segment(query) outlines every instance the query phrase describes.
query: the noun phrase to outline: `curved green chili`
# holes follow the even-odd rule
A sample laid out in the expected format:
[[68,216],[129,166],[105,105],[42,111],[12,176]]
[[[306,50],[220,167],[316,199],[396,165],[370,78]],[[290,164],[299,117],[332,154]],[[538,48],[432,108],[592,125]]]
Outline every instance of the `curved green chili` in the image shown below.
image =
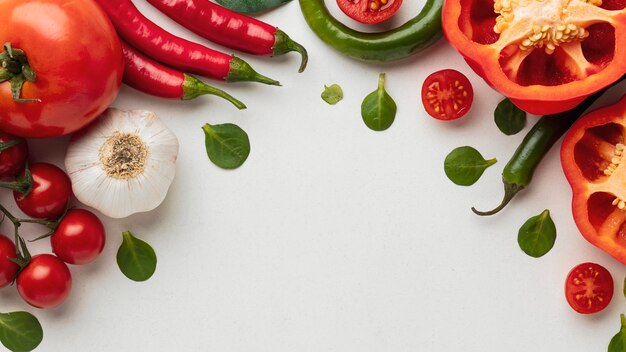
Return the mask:
[[335,49],[350,57],[365,61],[390,61],[404,58],[421,51],[436,42],[441,36],[441,16],[443,0],[428,0],[422,10],[417,16],[398,28],[383,33],[364,33],[351,29],[334,18],[329,12],[325,5],[324,0],[300,0],[300,4],[305,20],[318,37]]
[[472,206],[472,211],[476,214],[482,216],[494,215],[503,209],[515,196],[520,191],[530,184],[535,170],[543,158],[552,147],[580,116],[607,90],[614,85],[623,80],[626,76],[622,76],[618,81],[588,97],[576,107],[570,110],[556,114],[543,116],[533,127],[527,134],[504,169],[502,174],[502,178],[504,185],[504,197],[500,205],[491,211],[479,211]]

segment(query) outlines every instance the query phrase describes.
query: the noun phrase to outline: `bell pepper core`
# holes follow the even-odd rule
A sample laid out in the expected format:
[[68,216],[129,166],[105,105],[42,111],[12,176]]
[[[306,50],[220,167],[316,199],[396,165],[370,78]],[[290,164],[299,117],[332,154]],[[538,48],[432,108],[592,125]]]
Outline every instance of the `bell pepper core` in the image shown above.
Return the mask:
[[444,34],[448,40],[461,54],[476,73],[495,89],[512,100],[516,105],[530,113],[540,115],[552,114],[571,109],[590,95],[615,81],[626,72],[626,60],[621,59],[626,56],[626,3],[619,0],[448,0],[444,4],[442,16]]

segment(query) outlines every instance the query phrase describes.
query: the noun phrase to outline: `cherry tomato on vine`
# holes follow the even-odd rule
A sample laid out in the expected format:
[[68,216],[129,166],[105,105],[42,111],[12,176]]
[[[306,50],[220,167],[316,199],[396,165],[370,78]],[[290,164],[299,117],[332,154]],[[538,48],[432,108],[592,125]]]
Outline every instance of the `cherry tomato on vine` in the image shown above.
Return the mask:
[[33,179],[33,184],[31,192],[25,196],[18,192],[13,192],[14,198],[19,208],[26,214],[34,218],[49,219],[60,216],[65,210],[70,200],[72,193],[71,182],[67,174],[61,169],[54,165],[46,163],[36,163],[28,165]]
[[41,254],[33,257],[29,263],[19,274],[16,281],[17,288],[20,295],[28,304],[38,308],[53,308],[62,304],[68,296],[70,292],[72,284],[72,280],[70,272],[66,264],[57,257],[50,254]]
[[565,284],[565,293],[567,301],[572,308],[577,312],[583,314],[590,314],[598,312],[604,309],[610,302],[612,298],[614,289],[614,284],[613,279],[608,270],[598,264],[589,262],[577,265],[568,274]]
[[402,4],[402,0],[337,0],[337,3],[340,9],[349,17],[359,22],[366,24],[374,24],[382,22],[392,17],[399,9]]
[[10,260],[17,257],[15,244],[7,237],[3,235],[0,235],[0,288],[5,287],[12,283],[15,278],[19,268],[17,264]]
[[462,117],[470,110],[474,96],[471,84],[465,75],[455,70],[449,69],[445,69],[433,73],[426,78],[423,84],[421,94],[423,105],[429,115],[440,120],[455,120]]
[[0,178],[12,177],[24,170],[28,154],[28,148],[25,140],[18,141],[17,144],[10,145],[19,138],[10,134],[0,131]]
[[51,243],[53,252],[63,261],[70,264],[85,264],[93,261],[99,256],[105,245],[106,233],[102,223],[95,214],[83,209],[70,209],[60,222],[54,233],[51,235]]

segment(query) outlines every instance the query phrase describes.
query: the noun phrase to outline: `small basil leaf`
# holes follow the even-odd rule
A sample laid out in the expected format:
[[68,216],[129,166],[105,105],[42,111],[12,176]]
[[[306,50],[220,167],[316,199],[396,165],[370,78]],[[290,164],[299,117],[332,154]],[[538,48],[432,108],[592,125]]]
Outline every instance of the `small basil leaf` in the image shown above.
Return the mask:
[[550,216],[550,212],[546,209],[539,215],[530,218],[523,224],[518,233],[518,243],[521,249],[527,254],[532,257],[538,258],[544,255],[550,251],[554,245],[556,238],[556,228],[554,223]]
[[43,338],[43,330],[37,318],[28,312],[20,311],[21,312],[0,313],[0,342],[7,348],[12,351],[32,351],[40,344]]
[[495,122],[500,131],[507,135],[515,135],[523,129],[526,123],[526,112],[515,106],[508,98],[501,101],[497,106],[494,113]]
[[240,167],[245,162],[249,155],[250,151],[250,143],[247,133],[242,129],[236,125],[230,124],[212,125],[206,124],[202,127],[205,133],[205,141],[206,151],[209,158],[215,165],[225,169],[234,169]]
[[117,254],[117,263],[123,274],[131,280],[140,282],[148,280],[155,273],[157,262],[157,258],[154,250],[149,244],[133,236],[130,231],[125,231],[123,234],[123,242],[119,248]]
[[366,125],[371,129],[375,131],[382,131],[388,129],[394,121],[397,110],[397,106],[395,102],[392,98],[386,91],[384,87],[385,79],[385,74],[381,73],[379,77],[379,81],[377,90],[369,94],[364,100],[361,107],[361,111],[362,117]]
[[236,12],[243,13],[254,13],[268,10],[279,6],[283,4],[292,1],[290,0],[216,0],[217,3]]
[[325,91],[321,94],[321,98],[326,102],[331,105],[335,105],[336,104],[343,99],[343,93],[342,89],[339,85],[335,84],[334,84],[330,86],[325,86]]
[[481,154],[475,148],[468,146],[464,146],[462,147],[458,147],[448,154],[444,162],[444,170],[448,178],[455,184],[463,186],[469,186],[477,182],[487,168],[496,163],[496,159],[485,160]]
[[626,318],[623,313],[620,316],[621,321],[621,325],[620,330],[611,340],[608,347],[608,352],[626,352]]

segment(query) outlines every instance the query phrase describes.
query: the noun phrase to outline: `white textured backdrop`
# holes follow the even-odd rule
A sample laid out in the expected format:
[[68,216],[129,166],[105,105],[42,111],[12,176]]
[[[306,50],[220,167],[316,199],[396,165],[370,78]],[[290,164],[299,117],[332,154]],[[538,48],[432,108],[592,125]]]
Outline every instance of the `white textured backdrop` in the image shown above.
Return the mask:
[[[571,193],[560,167],[557,149],[552,150],[538,169],[531,187],[519,195],[500,216],[480,218],[471,213],[469,207],[489,208],[499,203],[502,193],[500,172],[534,120],[518,136],[508,137],[499,132],[493,121],[493,110],[502,97],[483,83],[444,40],[421,55],[402,62],[380,65],[360,63],[344,57],[324,45],[306,26],[296,1],[259,17],[280,27],[310,50],[310,63],[306,73],[296,74],[300,59],[294,54],[272,60],[241,55],[260,71],[283,82],[282,89],[254,84],[217,84],[248,104],[248,110],[238,111],[219,99],[209,97],[190,102],[162,101],[124,87],[114,106],[126,109],[154,109],[182,141],[177,176],[166,200],[157,210],[122,220],[104,219],[109,240],[101,258],[91,265],[71,268],[74,279],[72,295],[61,308],[43,312],[25,305],[13,288],[0,290],[1,311],[28,310],[38,315],[45,332],[40,351],[134,351],[297,352],[534,351],[603,351],[619,328],[619,313],[626,312],[626,301],[621,293],[624,267],[588,243],[578,234],[569,209]],[[462,120],[448,124],[430,119],[421,108],[420,89],[424,78],[433,71],[452,67],[466,73],[475,88],[475,100],[471,112]],[[568,307],[563,294],[564,278],[571,267],[583,261],[595,261],[607,267],[614,277],[616,294],[608,309],[594,316],[580,316]],[[205,123],[235,122],[249,133],[253,152],[242,169],[226,172],[211,164],[205,154],[201,126]],[[132,283],[120,273],[114,259],[123,231],[129,229],[156,249],[159,261],[155,276],[146,283]],[[443,174],[443,160],[450,149],[467,144],[499,160],[473,188],[454,186]],[[517,247],[517,230],[526,219],[549,208],[559,231],[554,249],[542,259],[529,258]],[[387,88],[400,107],[394,125],[386,132],[370,132],[360,119],[360,105],[364,96],[376,88],[378,72],[387,72]],[[67,139],[30,142],[34,161],[51,161],[61,165]],[[154,21],[180,36],[207,43],[164,17],[143,0],[133,2]],[[319,98],[325,84],[340,83],[346,98],[333,108]],[[424,1],[405,1],[397,22],[408,19],[419,11]],[[46,240],[31,247],[37,253],[51,250]],[[614,101],[620,94],[618,88],[601,101]],[[1,193],[0,201],[13,204],[6,191]],[[326,1],[339,17],[334,0]],[[6,234],[12,231],[6,222],[1,228]]]

